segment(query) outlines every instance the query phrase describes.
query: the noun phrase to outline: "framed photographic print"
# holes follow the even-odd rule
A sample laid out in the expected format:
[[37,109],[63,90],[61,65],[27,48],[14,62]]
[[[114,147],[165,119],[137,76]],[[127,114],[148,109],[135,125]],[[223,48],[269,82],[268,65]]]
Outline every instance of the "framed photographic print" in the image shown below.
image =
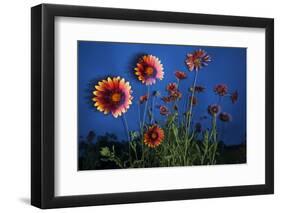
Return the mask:
[[274,23],[273,19],[169,12],[42,4],[31,8],[32,70],[32,109],[31,204],[40,208],[51,208],[158,201],[267,194],[274,192]]

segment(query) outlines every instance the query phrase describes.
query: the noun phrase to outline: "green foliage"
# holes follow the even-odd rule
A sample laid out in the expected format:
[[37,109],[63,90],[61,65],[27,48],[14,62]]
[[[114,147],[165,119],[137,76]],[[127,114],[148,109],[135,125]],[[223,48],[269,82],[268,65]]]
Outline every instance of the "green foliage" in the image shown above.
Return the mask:
[[108,147],[104,147],[100,149],[102,150],[100,152],[101,156],[106,157],[110,157],[111,155],[111,153]]
[[107,147],[102,147],[100,153],[102,157],[106,157],[102,159],[105,161],[107,161],[108,160],[114,162],[118,167],[122,168],[126,165],[121,160],[116,154],[114,146],[112,146],[112,151]]
[[102,147],[100,150],[100,154],[107,160],[115,163],[118,168],[132,168],[155,167],[183,166],[202,165],[212,165],[216,163],[219,156],[218,147],[218,143],[215,139],[214,134],[216,134],[215,127],[210,131],[207,130],[202,133],[203,137],[203,140],[199,140],[200,134],[196,133],[193,131],[189,134],[186,133],[186,129],[184,123],[179,125],[177,112],[167,116],[166,122],[163,128],[165,135],[164,141],[158,146],[154,148],[150,148],[144,145],[141,132],[130,132],[131,137],[131,141],[127,144],[128,148],[128,159],[125,161],[118,157],[113,145],[111,149],[108,147]]

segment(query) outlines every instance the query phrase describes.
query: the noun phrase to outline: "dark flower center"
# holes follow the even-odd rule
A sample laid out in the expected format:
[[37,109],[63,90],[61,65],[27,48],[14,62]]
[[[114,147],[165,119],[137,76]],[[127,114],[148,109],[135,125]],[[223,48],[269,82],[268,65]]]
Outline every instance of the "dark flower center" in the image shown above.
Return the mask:
[[154,140],[158,138],[158,134],[154,132],[151,134],[151,138]]
[[111,97],[112,102],[118,103],[119,101],[120,103],[121,98],[121,94],[117,92],[116,92],[112,94]]
[[168,111],[167,110],[165,107],[161,107],[161,111],[164,112]]
[[148,67],[145,68],[145,74],[148,76],[152,76],[154,72],[154,69],[153,68],[148,66]]
[[213,107],[213,110],[212,108],[213,113],[217,113],[218,112],[218,108],[217,107]]
[[199,66],[201,62],[200,58],[198,58],[194,60],[194,64],[197,66]]

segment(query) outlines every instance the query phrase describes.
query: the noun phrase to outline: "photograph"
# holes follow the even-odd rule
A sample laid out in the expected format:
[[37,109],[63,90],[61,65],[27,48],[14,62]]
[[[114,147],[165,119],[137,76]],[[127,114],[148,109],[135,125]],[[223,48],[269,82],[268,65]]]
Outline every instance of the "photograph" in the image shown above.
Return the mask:
[[[146,5],[141,2],[144,8],[134,8],[113,6],[48,4],[34,5],[31,9],[31,108],[31,159],[30,163],[31,205],[43,209],[169,201],[201,199],[274,194],[274,18],[265,17],[248,9],[246,13],[216,12],[214,7],[202,4],[206,11],[169,9],[161,8],[164,4],[150,2]],[[240,200],[249,205],[236,205],[235,211],[252,211],[253,204],[244,197]],[[8,90],[12,82],[7,80],[6,93],[15,99]],[[232,205],[225,198],[222,210]],[[203,212],[210,211],[211,205],[200,205],[207,207]],[[198,211],[198,205],[194,205],[194,211]],[[8,164],[10,169],[18,167]],[[254,10],[253,4],[247,4]],[[217,212],[217,203],[213,207]]]
[[169,44],[111,42],[107,41],[90,41],[78,40],[77,44],[78,108],[78,147],[78,170],[95,170],[141,168],[226,165],[227,164],[247,164],[246,100],[247,48],[239,47]]

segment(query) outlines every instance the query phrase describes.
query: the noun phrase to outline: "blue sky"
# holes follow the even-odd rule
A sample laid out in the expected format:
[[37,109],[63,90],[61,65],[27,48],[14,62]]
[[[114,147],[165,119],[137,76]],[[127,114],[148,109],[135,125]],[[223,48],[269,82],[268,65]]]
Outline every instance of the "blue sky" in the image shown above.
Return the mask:
[[[151,44],[123,43],[85,41],[78,41],[78,115],[79,123],[78,128],[79,136],[85,137],[91,129],[98,135],[103,135],[107,132],[116,134],[119,139],[126,139],[122,118],[115,118],[111,115],[107,116],[95,109],[91,100],[92,89],[94,84],[108,76],[119,76],[125,78],[132,85],[134,101],[129,110],[127,111],[126,116],[130,130],[138,130],[137,113],[137,101],[141,95],[146,94],[146,86],[136,79],[134,75],[134,68],[139,57],[145,54],[152,54],[160,59],[164,67],[164,79],[150,87],[150,91],[160,91],[161,95],[166,95],[165,89],[167,84],[171,82],[177,82],[173,72],[179,70],[187,72],[188,78],[182,81],[180,85],[180,91],[187,91],[192,84],[194,78],[195,72],[189,72],[184,62],[187,54],[192,52],[200,48],[205,50],[211,56],[212,60],[207,67],[200,70],[198,74],[198,85],[202,85],[206,88],[205,92],[198,95],[198,105],[194,107],[194,123],[201,121],[203,128],[208,128],[211,122],[208,115],[207,110],[208,105],[218,103],[218,96],[214,94],[213,89],[216,84],[222,83],[227,84],[230,92],[236,90],[239,92],[239,98],[237,104],[232,104],[229,97],[224,97],[220,103],[223,111],[230,113],[232,116],[232,122],[226,123],[218,122],[218,131],[222,140],[227,144],[239,144],[244,141],[246,133],[246,48],[213,47],[199,46],[173,45]],[[155,116],[157,120],[163,121],[164,117],[159,114],[159,110],[155,109]],[[157,98],[156,105],[163,104],[163,101]],[[206,115],[209,118],[202,121],[199,118]]]

